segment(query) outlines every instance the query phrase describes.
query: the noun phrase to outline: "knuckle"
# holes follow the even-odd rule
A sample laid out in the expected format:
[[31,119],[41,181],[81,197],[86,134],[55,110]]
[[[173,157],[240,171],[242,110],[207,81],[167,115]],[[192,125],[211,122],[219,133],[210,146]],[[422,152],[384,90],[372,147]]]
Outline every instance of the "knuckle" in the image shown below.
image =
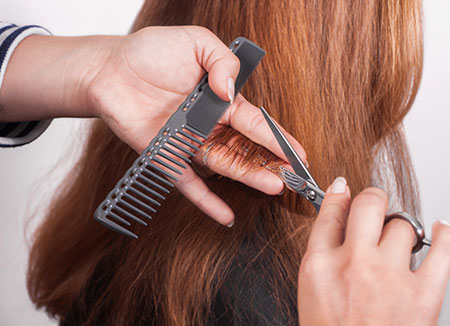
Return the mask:
[[[252,119],[249,121],[249,125],[248,129],[250,138],[252,137],[250,136],[255,134],[258,127],[259,126],[260,126],[264,119],[264,118],[261,113],[256,115],[254,115]],[[268,138],[269,136],[271,141],[277,141],[272,137],[270,137],[272,135],[268,134],[267,136]]]
[[388,202],[388,197],[386,193],[382,190],[377,188],[368,188],[355,197],[354,203],[362,205],[368,207],[372,209],[380,209],[384,210],[387,206]]
[[312,253],[312,254],[307,252],[303,258],[300,267],[300,275],[307,276],[305,277],[312,276],[317,276],[328,270],[329,259],[322,254],[318,253]]
[[336,227],[338,229],[345,229],[346,225],[346,221],[345,218],[342,218],[341,214],[336,212],[325,211],[324,213],[317,218],[315,222],[316,226],[316,227],[320,228],[324,226],[330,225],[330,223],[337,224]]
[[174,181],[174,184],[179,188],[183,187],[183,188],[190,184],[195,178],[197,176],[193,170],[192,173],[186,173],[180,178],[176,181]]
[[347,199],[348,197],[343,198],[343,196],[333,196],[325,199],[323,204],[323,208],[325,213],[332,212],[339,212],[346,211],[348,207],[348,203],[349,199]]
[[228,59],[230,62],[230,67],[231,65],[234,69],[236,73],[238,73],[240,68],[240,61],[237,56],[231,53],[231,51],[229,51],[230,53],[229,59]]
[[202,26],[196,25],[191,26],[185,27],[193,33],[200,35],[204,37],[207,36],[209,37],[213,35],[216,36],[207,28]]

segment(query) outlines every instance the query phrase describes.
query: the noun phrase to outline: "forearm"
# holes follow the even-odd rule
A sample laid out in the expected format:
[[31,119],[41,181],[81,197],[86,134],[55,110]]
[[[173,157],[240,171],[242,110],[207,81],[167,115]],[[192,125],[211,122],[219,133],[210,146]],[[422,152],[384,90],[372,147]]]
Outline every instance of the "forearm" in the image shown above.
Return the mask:
[[37,35],[31,35],[22,41],[14,51],[8,64],[0,92],[0,121],[17,121],[49,119],[55,117],[90,117],[96,115],[89,102],[88,95],[89,84],[101,68],[110,52],[111,42],[117,37],[103,36],[69,37],[61,37]]

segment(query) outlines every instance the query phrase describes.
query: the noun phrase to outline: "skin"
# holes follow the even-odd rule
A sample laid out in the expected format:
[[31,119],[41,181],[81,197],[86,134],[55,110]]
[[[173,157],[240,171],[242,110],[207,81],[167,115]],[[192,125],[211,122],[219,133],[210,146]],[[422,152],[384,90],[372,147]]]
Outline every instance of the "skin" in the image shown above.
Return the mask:
[[[287,160],[258,108],[248,102],[240,95],[234,99],[233,89],[234,81],[239,71],[239,60],[213,33],[202,27],[191,26],[187,27],[149,27],[127,36],[60,37],[33,35],[21,42],[14,52],[8,65],[0,95],[0,121],[17,121],[45,119],[59,117],[97,117],[103,119],[115,134],[139,153],[144,149],[207,71],[211,89],[223,100],[235,100],[219,122],[230,126],[255,142],[264,146],[282,159]],[[203,211],[221,224],[231,226],[234,220],[234,214],[227,204],[211,191],[189,166],[175,185],[189,199]],[[283,190],[283,183],[277,176],[264,169],[247,173],[233,165],[229,168],[220,156],[226,149],[225,145],[214,154],[208,155],[207,166],[212,171],[239,181],[268,194],[275,195]],[[301,145],[287,133],[289,139],[302,158],[306,161],[306,154]],[[196,161],[201,164],[202,151],[198,151]]]
[[348,185],[342,191],[334,192],[334,185],[328,189],[320,212],[311,233],[306,254],[302,261],[299,274],[298,307],[301,325],[422,325],[438,325],[438,319],[450,274],[450,227],[444,222],[436,222],[433,226],[432,245],[426,257],[417,270],[411,272],[410,265],[411,252],[415,239],[413,229],[408,223],[398,219],[391,221],[383,228],[384,220],[388,205],[388,197],[381,189],[368,188],[354,198],[352,202]]

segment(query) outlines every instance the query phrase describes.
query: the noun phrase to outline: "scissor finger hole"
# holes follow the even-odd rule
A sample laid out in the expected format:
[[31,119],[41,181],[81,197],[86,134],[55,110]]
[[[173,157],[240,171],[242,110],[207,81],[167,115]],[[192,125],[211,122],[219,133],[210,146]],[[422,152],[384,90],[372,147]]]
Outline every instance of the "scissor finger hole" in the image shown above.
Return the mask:
[[404,256],[406,261],[409,261],[410,253],[416,248],[418,239],[415,231],[413,227],[407,221],[397,218],[393,218],[387,220],[383,229],[379,244],[381,248],[387,251],[391,255],[395,256],[395,259],[403,259],[400,257]]

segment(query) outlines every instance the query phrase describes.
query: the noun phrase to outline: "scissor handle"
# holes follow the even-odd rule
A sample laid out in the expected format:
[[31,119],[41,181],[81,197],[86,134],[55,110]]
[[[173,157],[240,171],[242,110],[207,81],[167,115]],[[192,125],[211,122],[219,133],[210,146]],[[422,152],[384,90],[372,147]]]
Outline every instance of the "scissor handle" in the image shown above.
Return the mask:
[[397,218],[403,220],[407,222],[411,225],[414,230],[416,237],[416,242],[412,250],[412,253],[415,253],[422,249],[422,248],[425,243],[424,244],[425,236],[425,231],[423,225],[420,220],[416,218],[405,212],[397,212],[386,216],[385,221],[385,225],[393,219]]

